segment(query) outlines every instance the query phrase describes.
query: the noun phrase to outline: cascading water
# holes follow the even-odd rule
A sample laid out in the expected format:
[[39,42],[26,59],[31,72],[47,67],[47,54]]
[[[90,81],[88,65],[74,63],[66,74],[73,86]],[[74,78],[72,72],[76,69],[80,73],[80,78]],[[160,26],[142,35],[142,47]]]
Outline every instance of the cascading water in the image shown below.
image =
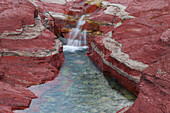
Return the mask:
[[83,34],[84,40],[83,38],[84,42],[84,45],[86,45],[86,37],[87,33],[86,35],[87,31],[88,30],[84,30],[83,32],[84,36]]
[[75,51],[84,49],[88,48],[86,45],[86,34],[87,30],[83,30],[82,32],[82,27],[85,23],[87,21],[83,20],[85,16],[86,15],[82,15],[80,19],[79,19],[77,24],[75,29],[74,27],[69,34],[69,38],[67,44],[68,45],[63,46],[63,50],[66,51],[75,52]]
[[[87,52],[85,49],[89,48],[86,45],[87,30],[82,30],[82,26],[86,23],[85,19],[85,15],[82,15],[77,24],[75,29],[74,27],[69,34],[69,38],[67,44],[63,46],[63,49],[65,57],[65,64],[61,67],[60,72],[55,79],[44,84],[30,87],[29,89],[37,95],[37,99],[32,100],[30,108],[26,109],[23,111],[13,111],[16,113],[52,113],[50,112],[57,113],[111,113],[115,113],[122,108],[127,106],[131,106],[136,97],[130,93],[125,89],[118,84],[115,79],[105,75],[96,67],[86,55]],[[103,70],[103,66],[102,62],[97,62],[100,63]],[[86,51],[76,51],[78,50],[84,50]],[[75,53],[69,53],[73,51]]]

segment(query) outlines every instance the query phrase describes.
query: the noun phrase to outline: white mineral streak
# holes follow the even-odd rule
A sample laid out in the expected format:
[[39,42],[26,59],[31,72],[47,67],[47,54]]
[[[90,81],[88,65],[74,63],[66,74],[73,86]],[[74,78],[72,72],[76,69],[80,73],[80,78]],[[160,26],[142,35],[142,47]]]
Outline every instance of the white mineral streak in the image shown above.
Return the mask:
[[112,32],[109,32],[108,36],[104,38],[103,37],[103,42],[106,48],[110,51],[112,51],[112,54],[111,52],[110,56],[115,59],[124,64],[130,68],[135,70],[142,71],[146,68],[148,67],[148,65],[141,62],[139,62],[135,60],[130,59],[129,55],[121,51],[122,45],[113,39],[111,38]]
[[68,17],[69,16],[62,13],[54,12],[48,12],[53,18],[58,19],[56,18],[66,20]]
[[44,29],[45,31],[45,27],[42,25],[40,16],[38,16],[35,20],[35,25],[29,25],[23,26],[22,31],[22,32],[18,34],[14,34],[13,32],[5,32],[0,35],[0,38],[11,39],[15,40],[20,39],[33,39],[39,36]]
[[[2,34],[0,37],[0,38],[11,39],[15,40],[22,39],[20,40],[27,39],[32,39],[37,38],[40,34],[41,36],[42,31],[45,30],[45,27],[42,25],[40,16],[38,16],[35,20],[35,26],[24,26],[23,31],[22,33],[18,35],[6,34]],[[59,48],[62,47],[62,43],[57,39],[56,38],[55,43],[56,44],[54,48],[55,49],[47,50],[39,50],[35,52],[23,51],[16,51],[5,49],[3,49],[3,52],[0,52],[0,55],[9,56],[15,56],[13,55],[19,56],[36,57],[46,57],[60,53],[59,52]]]
[[34,6],[38,8],[38,5],[35,3],[39,1],[35,0],[29,0]]
[[65,0],[69,2],[70,1],[77,1],[75,0]]
[[[49,3],[53,3],[57,4],[66,5],[67,2],[72,1],[77,1],[75,0],[40,0],[41,1],[44,2]],[[39,2],[39,0],[29,0],[29,1],[33,3],[34,6],[38,7],[39,6],[35,3],[38,2]]]
[[19,29],[15,29],[17,30],[15,31],[8,32],[10,31],[5,31],[2,33],[0,33],[0,39],[2,36],[11,35],[19,35],[23,32],[23,28]]
[[119,22],[115,24],[114,27],[115,28],[116,28],[122,25],[122,22]]
[[[50,3],[54,3],[64,5],[66,4],[66,0],[40,0],[43,2]],[[68,1],[69,0],[67,0],[67,1]]]
[[125,113],[130,107],[129,106],[127,107],[120,112],[118,113]]
[[17,51],[7,49],[3,49],[3,52],[0,52],[0,56],[2,56],[3,53],[3,56],[18,56],[33,57],[46,57],[58,54],[59,52],[59,48],[62,47],[62,43],[57,39],[56,38],[55,43],[56,44],[54,48],[55,49],[47,50],[42,49],[44,50],[39,50],[35,52],[25,51],[19,51],[15,50]]
[[168,29],[163,32],[161,37],[159,38],[164,42],[169,42],[170,40],[170,29]]
[[136,83],[140,83],[140,77],[138,76],[134,76],[130,75],[117,67],[110,62],[109,62],[103,57],[105,56],[97,47],[94,43],[91,43],[91,46],[93,49],[95,51],[99,54],[102,59],[105,65],[106,64],[107,65],[116,71],[120,74],[126,77],[130,80],[134,81]]
[[104,11],[105,13],[106,14],[119,16],[119,18],[123,19],[121,20],[125,19],[129,19],[136,18],[134,16],[130,16],[128,12],[125,11],[126,8],[127,7],[120,4],[117,4],[111,3],[107,1],[103,1],[102,4],[103,7],[108,8]]

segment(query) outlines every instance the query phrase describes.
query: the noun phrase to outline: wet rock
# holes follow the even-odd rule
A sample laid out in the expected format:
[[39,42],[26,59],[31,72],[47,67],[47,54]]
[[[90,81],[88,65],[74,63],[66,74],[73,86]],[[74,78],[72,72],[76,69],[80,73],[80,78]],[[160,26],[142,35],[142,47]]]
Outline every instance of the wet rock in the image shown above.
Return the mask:
[[96,5],[89,5],[85,7],[85,11],[88,15],[88,13],[92,13],[96,11],[98,8],[98,6]]
[[99,31],[100,29],[100,25],[96,23],[90,22],[92,23],[87,22],[83,25],[82,29],[85,30],[90,30]]
[[66,45],[67,43],[67,39],[62,37],[57,38],[61,41],[63,45]]

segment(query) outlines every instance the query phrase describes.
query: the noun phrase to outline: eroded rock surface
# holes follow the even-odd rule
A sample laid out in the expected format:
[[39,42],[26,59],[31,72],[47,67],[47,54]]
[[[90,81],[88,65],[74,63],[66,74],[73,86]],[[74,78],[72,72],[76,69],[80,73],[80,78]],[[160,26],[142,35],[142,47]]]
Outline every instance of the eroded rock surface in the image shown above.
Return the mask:
[[[143,0],[139,1],[129,0],[125,1],[121,0],[100,1],[90,0],[85,2],[91,5],[95,5],[98,7],[96,12],[93,14],[86,15],[88,18],[85,25],[83,26],[83,30],[87,29],[88,35],[88,42],[89,50],[88,54],[91,59],[95,62],[98,67],[106,73],[117,79],[120,83],[122,85],[138,96],[138,98],[134,104],[129,110],[126,108],[119,112],[127,112],[131,113],[133,112],[137,113],[143,112],[150,113],[169,112],[169,93],[170,95],[168,82],[169,80],[169,72],[167,71],[169,66],[168,54],[169,44],[169,29],[170,25],[169,16],[170,12],[169,5],[169,1],[165,0],[157,1],[153,0],[149,1]],[[157,77],[158,73],[163,74],[164,79]],[[77,15],[84,14],[83,12],[75,13]],[[149,110],[147,112],[147,106],[151,106]],[[70,14],[73,15],[74,13]]]
[[[26,0],[20,1],[4,0],[6,1],[0,3],[0,17],[2,21],[0,23],[0,42],[1,60],[0,80],[9,84],[13,87],[27,87],[34,84],[41,83],[47,80],[54,78],[55,73],[58,71],[55,67],[59,67],[62,63],[63,59],[61,44],[51,32],[58,36],[68,38],[70,30],[76,27],[76,23],[81,15],[85,15],[86,23],[82,26],[82,30],[87,30],[87,39],[89,48],[88,55],[95,63],[99,68],[109,75],[117,79],[120,84],[138,96],[138,97],[132,107],[121,108],[120,113],[126,112],[131,113],[152,113],[169,112],[169,98],[170,94],[169,77],[169,41],[170,15],[169,0],[149,0],[151,1],[143,0],[106,0],[108,1],[100,0],[69,0],[65,1],[55,0],[51,2],[50,0],[30,0],[31,2]],[[0,105],[0,109],[7,111],[11,111],[11,106],[14,110],[14,107],[8,104]],[[37,11],[39,11],[39,17],[35,21],[33,17],[37,17]],[[13,18],[18,16],[14,22]],[[11,10],[15,13],[10,13]]]
[[32,99],[37,97],[30,91],[26,88],[30,86],[40,84],[53,79],[57,76],[59,67],[61,66],[64,61],[64,56],[62,50],[62,45],[60,41],[56,37],[53,33],[48,30],[43,26],[41,17],[38,16],[37,9],[30,1],[26,0],[16,1],[8,0],[4,0],[0,2],[0,20],[1,18],[0,27],[0,112],[5,113],[11,113],[15,109],[23,109],[29,106]]
[[[139,1],[129,0],[125,2],[117,0],[104,3],[104,5],[107,5],[106,9],[91,17],[94,20],[105,21],[117,23],[114,28],[105,27],[107,29],[105,33],[112,32],[112,35],[106,34],[102,36],[93,37],[89,36],[92,39],[89,39],[90,45],[89,55],[92,59],[101,69],[115,78],[124,86],[131,91],[139,95],[133,106],[129,109],[124,109],[119,112],[138,113],[144,112],[149,113],[154,113],[169,112],[169,98],[170,94],[169,75],[168,68],[169,70],[169,37],[169,33],[170,21],[168,20],[170,12],[169,6],[169,2],[164,0],[159,1],[144,1],[146,0]],[[128,13],[115,12],[115,4],[119,3],[125,6]],[[121,18],[124,14],[129,14],[131,18],[126,18],[122,20]],[[108,13],[109,15],[107,19],[102,17],[107,17]],[[115,13],[116,17],[112,16]],[[119,14],[123,14],[121,17]],[[116,25],[121,22],[118,26]]]

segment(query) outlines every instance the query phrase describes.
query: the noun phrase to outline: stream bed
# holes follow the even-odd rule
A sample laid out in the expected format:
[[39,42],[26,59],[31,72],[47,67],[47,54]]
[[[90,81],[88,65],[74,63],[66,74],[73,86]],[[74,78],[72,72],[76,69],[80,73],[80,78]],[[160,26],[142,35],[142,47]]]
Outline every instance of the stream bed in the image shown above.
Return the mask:
[[14,112],[17,113],[115,113],[122,108],[127,106],[131,106],[135,100],[137,98],[136,97],[124,88],[119,85],[117,81],[109,76],[103,74],[95,65],[86,54],[87,50],[81,50],[83,51],[70,52],[66,51],[64,52],[65,56],[65,60],[66,60],[63,66],[61,67],[59,75],[52,81],[47,82],[47,83],[35,86],[30,87],[29,89],[37,95],[39,97],[37,99],[33,99],[31,103],[30,107],[24,110],[18,110]]

